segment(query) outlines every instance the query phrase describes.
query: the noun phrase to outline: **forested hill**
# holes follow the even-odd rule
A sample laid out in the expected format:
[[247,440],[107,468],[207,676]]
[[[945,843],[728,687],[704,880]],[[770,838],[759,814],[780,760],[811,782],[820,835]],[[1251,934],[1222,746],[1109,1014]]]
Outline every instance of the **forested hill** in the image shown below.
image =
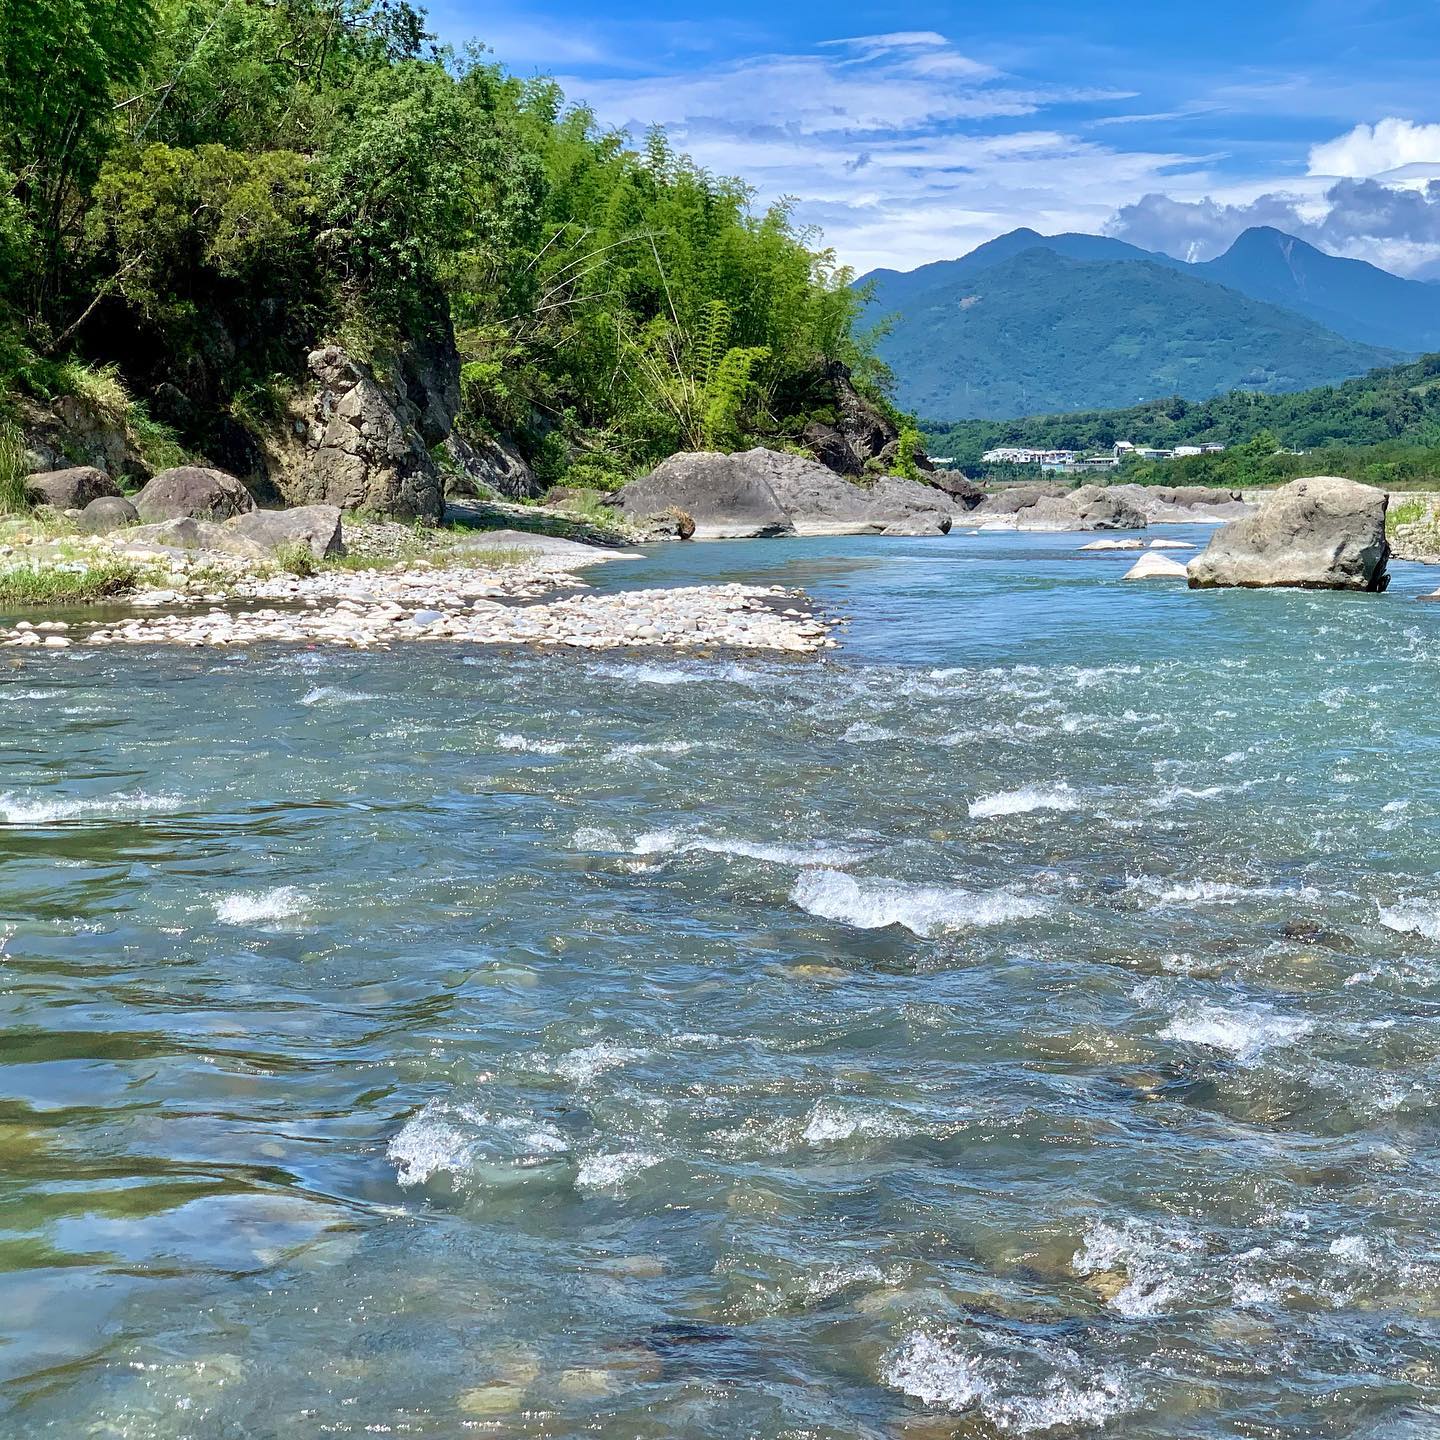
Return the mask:
[[1340,384],[1274,396],[1238,390],[1199,402],[1172,397],[1125,408],[1037,416],[1005,421],[967,421],[952,425],[926,424],[930,452],[973,465],[986,449],[1005,444],[1087,450],[1108,449],[1118,440],[1167,449],[1179,444],[1240,444],[1267,430],[1286,448],[1311,450],[1329,445],[1366,446],[1392,442],[1428,447],[1440,446],[1440,353],[1407,364],[1375,371]]
[[654,133],[640,143],[605,129],[548,80],[518,80],[478,48],[459,52],[436,45],[422,9],[393,0],[0,0],[0,420],[24,398],[82,391],[99,405],[131,407],[132,430],[180,450],[245,472],[266,426],[281,428],[313,347],[336,342],[384,375],[411,354],[438,355],[444,408],[459,388],[459,431],[513,440],[544,482],[613,484],[675,449],[798,439],[806,423],[831,420],[836,362],[870,376],[852,337],[853,278],[794,226],[784,205],[755,212],[745,183],[704,173]]
[[1045,240],[1008,253],[995,242],[959,262],[946,262],[909,275],[879,274],[866,318],[878,319],[888,307],[898,318],[878,343],[879,353],[896,374],[899,401],[925,418],[998,417],[1141,402],[1154,396],[1179,393],[1197,400],[1239,386],[1272,394],[1335,381],[1402,358],[1403,354],[1342,337],[1305,316],[1202,278],[1173,262],[1161,263],[1113,240],[1076,236],[1058,238],[1087,259],[1059,253]]

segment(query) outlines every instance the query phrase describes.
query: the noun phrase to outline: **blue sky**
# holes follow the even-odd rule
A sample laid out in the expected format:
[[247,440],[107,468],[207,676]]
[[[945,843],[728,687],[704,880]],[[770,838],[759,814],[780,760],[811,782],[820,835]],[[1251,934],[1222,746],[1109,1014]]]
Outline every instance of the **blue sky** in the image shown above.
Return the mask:
[[1274,223],[1328,249],[1417,274],[1440,269],[1440,38],[1435,5],[1410,0],[1212,0],[1202,5],[1041,0],[962,4],[675,3],[537,4],[431,0],[432,22],[446,40],[481,39],[517,74],[553,73],[606,124],[640,134],[651,122],[665,124],[677,146],[714,171],[743,175],[761,200],[793,195],[800,220],[819,226],[843,259],[860,270],[949,258],[1008,228],[1107,230],[1145,246],[1200,259],[1219,252],[1248,223]]

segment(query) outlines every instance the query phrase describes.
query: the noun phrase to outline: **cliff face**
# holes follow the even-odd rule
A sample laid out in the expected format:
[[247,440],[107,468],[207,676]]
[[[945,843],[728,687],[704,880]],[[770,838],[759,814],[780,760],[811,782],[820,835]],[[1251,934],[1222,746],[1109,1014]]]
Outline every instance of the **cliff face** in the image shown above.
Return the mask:
[[[890,418],[856,389],[850,369],[840,361],[833,361],[818,375],[816,388],[827,400],[827,407],[836,417],[834,423],[813,420],[805,427],[802,438],[817,460],[838,474],[856,478],[877,468],[888,469],[898,456],[899,429]],[[921,470],[932,469],[927,457],[919,453],[913,458]]]

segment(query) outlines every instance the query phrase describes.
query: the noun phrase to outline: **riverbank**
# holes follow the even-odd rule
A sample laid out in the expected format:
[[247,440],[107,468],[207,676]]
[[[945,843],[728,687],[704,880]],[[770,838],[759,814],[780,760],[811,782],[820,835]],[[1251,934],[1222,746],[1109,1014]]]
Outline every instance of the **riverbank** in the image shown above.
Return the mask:
[[[0,648],[65,649],[76,644],[234,647],[266,643],[333,645],[367,649],[426,639],[483,645],[560,646],[591,650],[643,647],[697,651],[714,648],[810,654],[834,643],[802,593],[783,586],[708,585],[592,595],[583,572],[590,567],[635,559],[637,553],[530,532],[442,530],[359,522],[346,527],[355,549],[329,560],[281,563],[222,552],[128,543],[123,537],[50,536],[33,522],[22,546],[9,544],[10,554],[25,553],[7,569],[26,572],[24,583],[11,579],[11,594],[30,592],[38,603],[0,629]],[[122,606],[122,612],[57,619],[52,612],[78,600],[105,600]]]

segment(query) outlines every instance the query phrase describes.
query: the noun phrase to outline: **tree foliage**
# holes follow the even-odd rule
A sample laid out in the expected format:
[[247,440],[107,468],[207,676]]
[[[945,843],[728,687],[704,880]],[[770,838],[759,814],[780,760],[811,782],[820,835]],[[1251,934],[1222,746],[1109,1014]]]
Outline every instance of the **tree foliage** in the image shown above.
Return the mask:
[[804,381],[837,358],[864,370],[866,350],[851,335],[858,302],[849,274],[780,204],[758,212],[744,183],[704,172],[654,130],[637,145],[568,101],[553,80],[517,80],[476,46],[460,53],[435,45],[421,10],[403,0],[0,0],[6,40],[0,62],[0,360],[20,349],[115,364],[139,390],[184,391],[185,415],[234,405],[279,374],[298,379],[308,347],[338,335],[380,357],[399,336],[442,318],[452,323],[463,354],[464,425],[511,434],[557,476],[568,468],[612,481],[677,444],[742,445],[758,435],[797,436],[813,403]]

